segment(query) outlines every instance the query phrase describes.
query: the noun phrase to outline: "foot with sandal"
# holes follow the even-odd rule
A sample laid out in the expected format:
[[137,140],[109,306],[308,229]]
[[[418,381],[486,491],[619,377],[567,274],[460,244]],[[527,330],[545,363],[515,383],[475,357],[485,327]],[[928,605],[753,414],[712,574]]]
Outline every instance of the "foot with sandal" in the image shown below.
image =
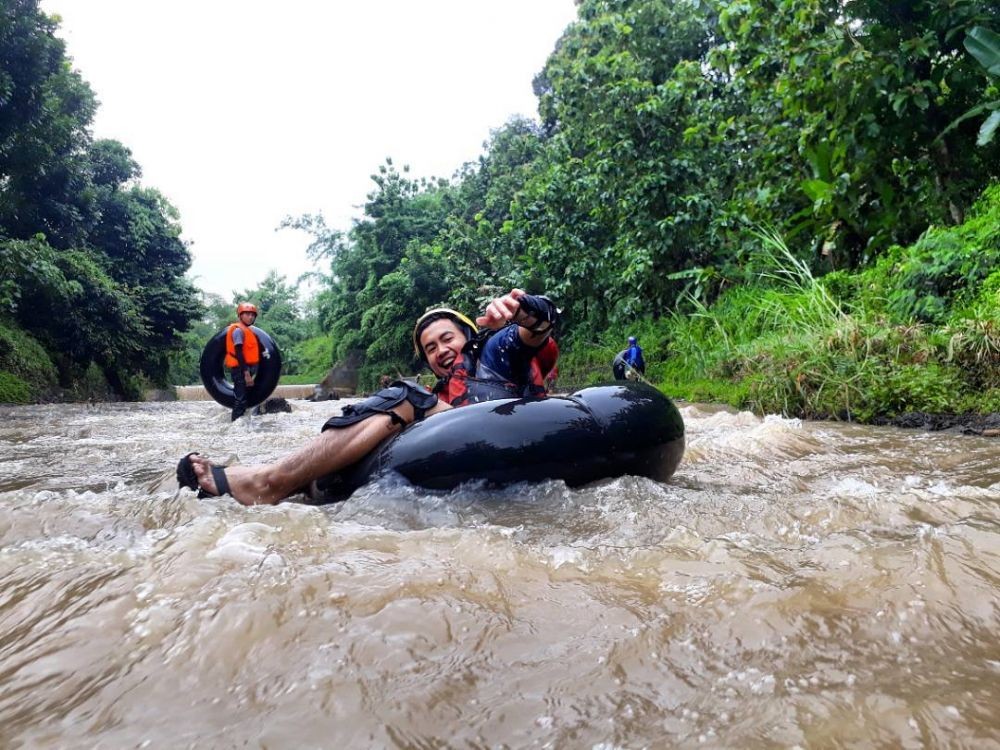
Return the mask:
[[218,466],[197,452],[189,453],[180,460],[177,467],[177,479],[180,486],[197,491],[199,498],[229,494],[243,505],[274,504],[293,495],[307,491],[310,484],[320,477],[345,468],[360,460],[384,440],[399,432],[406,425],[433,413],[451,408],[423,387],[407,381],[397,381],[361,403],[346,406],[342,414],[328,420],[321,433],[302,448],[272,463],[249,466]]

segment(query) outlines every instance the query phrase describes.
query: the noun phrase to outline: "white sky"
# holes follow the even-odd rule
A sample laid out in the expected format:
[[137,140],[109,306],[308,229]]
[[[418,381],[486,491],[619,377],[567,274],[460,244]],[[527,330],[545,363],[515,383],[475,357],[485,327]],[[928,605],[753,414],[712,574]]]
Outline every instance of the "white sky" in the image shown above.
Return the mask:
[[291,281],[312,266],[304,254],[310,236],[293,230],[274,231],[284,216],[322,211],[329,226],[347,231],[373,185],[369,178],[388,155],[399,168],[408,163],[411,176],[450,176],[465,162],[477,159],[490,132],[516,114],[537,118],[537,102],[530,87],[563,30],[575,17],[574,0],[287,0],[283,3],[237,0],[42,0],[42,8],[63,18],[57,34],[66,41],[69,57],[100,99],[93,135],[122,141],[143,169],[142,183],[160,190],[180,211],[184,237],[193,253],[192,275],[200,288],[229,297],[236,291],[256,286],[272,267]]

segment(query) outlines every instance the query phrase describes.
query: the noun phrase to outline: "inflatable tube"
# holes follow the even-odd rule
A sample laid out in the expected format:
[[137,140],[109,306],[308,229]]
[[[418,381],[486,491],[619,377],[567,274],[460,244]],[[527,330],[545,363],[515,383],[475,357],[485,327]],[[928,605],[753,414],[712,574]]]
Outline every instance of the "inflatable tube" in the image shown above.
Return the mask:
[[616,381],[626,381],[626,367],[625,356],[628,350],[627,349],[618,353],[615,357],[612,363],[613,376]]
[[[200,374],[202,382],[210,396],[218,403],[228,408],[232,408],[234,404],[233,384],[226,379],[227,369],[224,364],[226,349],[226,329],[223,329],[209,340],[204,349],[200,361]],[[281,354],[273,340],[266,332],[255,326],[250,326],[258,340],[261,356],[253,386],[247,391],[247,407],[252,407],[264,402],[277,386],[281,372]]]
[[353,491],[378,477],[394,471],[419,487],[440,490],[452,489],[466,481],[484,481],[495,487],[517,482],[561,479],[573,487],[600,479],[630,474],[666,481],[676,470],[684,451],[684,423],[672,401],[650,385],[632,382],[586,388],[569,396],[538,399],[506,399],[479,403],[440,413],[407,427],[353,467],[317,480],[311,489],[312,502],[325,503],[346,499]]

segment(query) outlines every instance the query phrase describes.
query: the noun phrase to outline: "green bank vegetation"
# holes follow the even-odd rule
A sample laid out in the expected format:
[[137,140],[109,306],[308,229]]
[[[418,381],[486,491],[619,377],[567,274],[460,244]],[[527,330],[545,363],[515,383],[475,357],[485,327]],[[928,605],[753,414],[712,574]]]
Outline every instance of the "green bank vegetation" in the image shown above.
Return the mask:
[[[480,155],[447,179],[414,179],[390,158],[377,169],[362,215],[348,231],[328,226],[321,215],[289,216],[283,227],[308,234],[311,254],[323,270],[312,280],[316,292],[304,303],[296,285],[275,274],[229,300],[211,298],[187,320],[170,318],[170,331],[156,340],[174,382],[193,382],[203,341],[231,318],[235,299],[247,296],[263,308],[258,322],[282,344],[289,379],[311,383],[354,350],[363,353],[362,387],[372,388],[381,374],[412,374],[411,322],[429,306],[447,304],[470,312],[512,285],[551,294],[564,308],[560,388],[605,379],[628,334],[639,335],[649,360],[648,378],[675,396],[797,415],[867,420],[908,411],[998,411],[998,295],[1000,136],[1000,8],[986,0],[886,2],[882,0],[580,0],[577,14],[534,81],[540,121],[514,119],[495,129]],[[101,263],[122,230],[57,243],[36,221],[12,226],[1,214],[4,243],[45,242],[48,262],[70,282],[93,277],[99,269],[114,282],[115,266]],[[38,397],[44,383],[66,381],[67,359],[48,329],[16,303],[0,322],[11,336],[28,335],[43,347],[31,372],[2,363],[4,391],[17,395],[20,381]],[[145,370],[112,351],[82,352],[73,363],[155,380],[160,369]],[[112,326],[116,342],[144,307],[134,302]],[[133,194],[134,171],[120,172],[105,192]],[[125,296],[165,281],[140,278],[123,286]],[[165,293],[140,299],[170,300],[184,277],[171,276]],[[90,264],[68,260],[82,244],[93,253]],[[13,14],[38,14],[33,1],[20,0]],[[54,24],[39,22],[49,45]]]
[[18,402],[61,397],[138,397],[145,383],[166,384],[169,354],[177,347],[179,335],[199,313],[198,292],[184,274],[192,261],[180,237],[179,216],[158,191],[140,184],[141,170],[126,147],[118,141],[93,139],[89,130],[97,105],[93,92],[67,59],[62,41],[54,36],[58,22],[39,11],[36,0],[6,0],[0,7],[0,343],[0,400]]
[[761,232],[763,250],[749,264],[759,273],[760,284],[730,288],[709,308],[690,295],[683,310],[664,319],[652,330],[656,365],[650,375],[668,391],[687,399],[722,401],[763,412],[865,421],[908,412],[1000,412],[1000,186],[989,189],[961,227],[929,229],[914,245],[890,248],[873,266],[858,273],[833,272],[817,279],[777,236]]

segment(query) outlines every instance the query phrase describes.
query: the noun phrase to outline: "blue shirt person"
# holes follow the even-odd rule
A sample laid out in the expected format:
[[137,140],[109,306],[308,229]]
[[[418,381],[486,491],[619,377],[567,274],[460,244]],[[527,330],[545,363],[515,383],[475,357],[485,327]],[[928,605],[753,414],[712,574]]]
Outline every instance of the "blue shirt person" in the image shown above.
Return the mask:
[[642,349],[638,343],[635,336],[629,336],[628,341],[629,347],[623,352],[623,358],[626,364],[633,368],[641,374],[645,374],[645,363]]

